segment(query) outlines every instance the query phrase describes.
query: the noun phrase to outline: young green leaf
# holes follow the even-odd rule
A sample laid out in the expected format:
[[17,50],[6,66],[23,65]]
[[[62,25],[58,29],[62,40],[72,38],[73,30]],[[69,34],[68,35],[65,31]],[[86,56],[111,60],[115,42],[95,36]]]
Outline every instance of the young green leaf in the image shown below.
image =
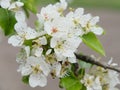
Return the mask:
[[[26,12],[28,10],[36,14],[37,12],[37,7],[35,3],[37,1],[31,0],[21,0],[24,4],[24,5],[23,7]],[[27,14],[28,16],[28,13]]]
[[22,80],[25,84],[29,84],[29,76],[24,76],[23,75]]
[[16,22],[14,13],[10,11],[6,10],[2,8],[0,8],[0,26],[4,32],[4,33],[6,36],[9,35],[13,34],[15,31],[14,30],[14,26]]
[[89,68],[93,65],[88,63],[87,63],[80,60],[79,59],[78,63],[81,68]]
[[89,33],[82,36],[82,39],[84,43],[92,49],[99,53],[100,54],[105,56],[105,52],[103,48],[103,47],[100,42],[97,38],[95,34],[91,32],[89,32]]
[[62,78],[60,80],[60,87],[62,87],[66,89],[67,90],[81,90],[82,86],[82,83],[81,85],[80,80],[75,78],[76,77],[69,76],[68,77]]

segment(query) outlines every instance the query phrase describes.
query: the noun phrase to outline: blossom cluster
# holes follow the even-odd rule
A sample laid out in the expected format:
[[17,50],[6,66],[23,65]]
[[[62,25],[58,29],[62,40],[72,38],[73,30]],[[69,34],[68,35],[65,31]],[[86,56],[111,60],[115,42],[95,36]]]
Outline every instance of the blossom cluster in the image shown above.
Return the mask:
[[[120,90],[116,87],[119,83],[120,85],[119,74],[119,73],[115,71],[102,68],[102,67],[97,66],[97,68],[93,71],[95,72],[90,72],[89,74],[87,73],[85,74],[83,79],[81,80],[81,84],[82,83],[86,86],[87,90]],[[112,63],[112,58],[108,63],[108,65],[114,67],[118,65],[116,63]]]
[[[31,87],[41,86],[42,87],[46,86],[47,82],[47,77],[50,73],[51,74],[53,78],[58,77],[60,78],[65,76],[67,74],[67,70],[71,67],[71,63],[75,63],[77,62],[76,58],[74,54],[77,49],[82,41],[81,37],[85,34],[92,32],[97,35],[101,35],[103,33],[103,29],[95,24],[100,21],[98,16],[94,17],[90,14],[84,14],[84,10],[83,8],[79,8],[75,10],[70,10],[69,14],[64,15],[64,12],[67,8],[67,2],[64,0],[59,0],[61,1],[53,5],[51,4],[41,9],[40,13],[37,14],[38,19],[37,24],[35,29],[32,28],[27,25],[26,21],[26,17],[23,11],[18,11],[15,13],[15,17],[17,21],[17,22],[14,27],[16,34],[11,36],[8,40],[8,43],[13,45],[14,47],[18,47],[22,48],[17,57],[16,61],[17,61],[19,65],[19,69],[17,70],[22,73],[20,74],[23,76],[28,76],[29,78],[29,83]],[[1,2],[3,1],[5,0],[1,0]]]
[[14,11],[18,10],[18,9],[24,5],[25,4],[19,1],[12,2],[11,0],[0,0],[0,5],[2,8]]

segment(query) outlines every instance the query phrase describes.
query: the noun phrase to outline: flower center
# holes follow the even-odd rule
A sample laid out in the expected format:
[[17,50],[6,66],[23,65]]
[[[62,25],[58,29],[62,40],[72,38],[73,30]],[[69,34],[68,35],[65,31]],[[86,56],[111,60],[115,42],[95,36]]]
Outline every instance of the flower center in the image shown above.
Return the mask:
[[52,29],[52,33],[54,33],[58,32],[57,28],[53,27]]
[[48,15],[46,13],[44,14],[45,20],[48,20]]
[[40,65],[37,65],[32,67],[33,71],[33,73],[38,74],[36,73],[41,72],[40,67],[39,69]]

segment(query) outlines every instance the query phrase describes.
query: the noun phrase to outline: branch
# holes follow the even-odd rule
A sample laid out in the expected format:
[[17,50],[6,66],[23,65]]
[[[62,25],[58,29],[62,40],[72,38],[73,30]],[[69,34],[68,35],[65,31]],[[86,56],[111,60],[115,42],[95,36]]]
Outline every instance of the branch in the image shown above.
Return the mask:
[[89,56],[83,55],[79,55],[75,53],[77,59],[81,60],[87,63],[93,64],[104,68],[104,69],[108,69],[116,71],[119,73],[120,73],[120,69],[117,69],[113,67],[106,65],[103,64],[95,60]]

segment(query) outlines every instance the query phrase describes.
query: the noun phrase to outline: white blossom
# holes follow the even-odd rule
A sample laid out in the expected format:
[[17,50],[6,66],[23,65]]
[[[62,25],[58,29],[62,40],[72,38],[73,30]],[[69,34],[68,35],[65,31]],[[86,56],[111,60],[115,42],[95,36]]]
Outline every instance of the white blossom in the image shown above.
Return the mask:
[[108,63],[108,66],[118,66],[118,64],[117,63],[113,63],[113,58],[112,58],[108,61],[107,65]]
[[14,2],[9,6],[8,10],[16,11],[20,10],[18,9],[24,5],[24,3],[17,1],[15,2]]
[[16,15],[15,15],[17,22],[14,27],[17,34],[18,35],[14,35],[12,36],[8,39],[8,43],[13,45],[14,46],[22,46],[22,45],[26,39],[27,40],[28,40],[36,38],[38,36],[37,32],[33,29],[27,26],[26,22],[25,21],[25,14],[21,11],[16,12]]
[[21,73],[23,76],[30,75],[29,79],[29,83],[31,87],[41,86],[42,87],[46,86],[47,82],[46,75],[47,77],[50,71],[50,68],[48,64],[44,61],[44,57],[39,57],[39,58],[31,56],[31,57],[28,58],[27,61],[26,65],[23,67]]
[[0,3],[1,7],[7,9],[10,5],[10,1],[12,0],[0,0]]
[[21,72],[23,67],[25,66],[27,59],[30,55],[30,47],[28,46],[24,46],[21,50],[17,55],[17,56],[16,60],[19,65],[19,67],[17,71],[20,72]]
[[52,21],[45,22],[44,27],[45,32],[46,31],[48,35],[50,35],[54,37],[63,37],[67,36],[68,32],[69,29],[70,31],[71,25],[72,24],[68,21],[69,20],[63,17],[59,17],[61,18],[56,18],[51,22]]
[[59,2],[54,5],[57,11],[61,13],[67,8],[67,4],[66,0],[60,0],[60,2]]
[[35,47],[35,56],[40,57],[41,57],[43,50],[43,48],[41,48],[37,47],[36,49]]
[[99,27],[95,26],[97,27],[92,27],[90,28],[92,32],[96,34],[97,35],[102,35],[104,31],[103,32],[103,28]]
[[52,49],[48,49],[46,53],[46,55],[49,55],[52,51]]
[[[42,8],[40,14],[37,14],[37,16],[40,22],[42,21],[42,22],[46,21],[51,20],[60,16],[59,12],[58,12],[54,6],[50,4],[50,5],[47,6]],[[54,14],[53,15],[53,13],[54,13]]]
[[73,12],[74,11],[69,12],[66,16],[66,18],[68,18],[76,25],[80,24],[80,20],[84,13],[84,9],[83,8],[79,8],[77,9]]
[[108,70],[108,81],[111,87],[115,87],[116,85],[120,84],[119,75],[116,71]]
[[53,63],[51,73],[53,74],[51,75],[55,75],[52,77],[57,76],[55,77],[60,77],[61,75],[60,76],[62,66],[61,65],[60,63],[56,62],[57,63]]
[[[71,39],[71,38],[67,40],[65,40],[61,38],[59,39],[60,38],[56,39],[58,38],[52,38],[51,41],[51,47],[54,48],[55,53],[57,57],[58,61],[65,60],[65,57],[67,57],[69,58],[68,61],[69,59],[72,64],[74,62],[75,64],[76,61],[74,53],[76,49],[77,47],[78,49],[78,47],[81,42],[82,41],[76,38],[77,39]],[[71,58],[75,58],[73,60],[75,61],[71,61],[70,57]],[[74,44],[75,42],[76,44],[77,45]]]
[[102,87],[100,82],[100,78],[98,77],[93,76],[88,74],[85,74],[84,79],[80,81],[86,86],[87,90],[102,90]]
[[26,18],[25,15],[26,14],[22,11],[18,11],[15,13],[15,17],[18,22],[22,22],[23,21],[24,22]]
[[[48,76],[50,72],[53,78],[56,78],[54,77],[62,78],[66,76],[67,75],[72,63],[77,63],[76,57],[74,53],[75,53],[77,49],[82,42],[82,41],[81,37],[85,34],[92,32],[97,35],[101,35],[103,33],[103,29],[101,27],[97,26],[98,21],[99,23],[99,18],[98,16],[94,17],[90,14],[84,14],[84,10],[83,8],[79,8],[74,11],[71,10],[68,14],[64,15],[64,12],[67,8],[67,4],[66,0],[59,0],[61,1],[55,4],[50,4],[47,6],[42,8],[40,12],[37,15],[38,20],[34,29],[28,26],[26,20],[26,16],[24,12],[19,10],[16,9],[18,9],[24,5],[24,4],[18,1],[14,2],[13,2],[8,6],[6,6],[7,9],[12,11],[16,10],[15,13],[15,18],[17,22],[14,27],[16,34],[12,35],[8,40],[8,43],[11,44],[16,47],[20,47],[22,48],[18,55],[17,56],[16,60],[19,65],[19,69],[17,70],[22,73],[20,74],[23,76],[29,76],[29,83],[31,87],[35,87],[38,86],[42,87],[46,86],[47,82],[47,76]],[[118,79],[118,73],[107,70],[101,69],[103,70],[97,70],[100,71],[95,73],[89,74],[85,74],[83,79],[81,81],[87,89],[88,90],[102,90],[103,86],[104,86],[109,83],[108,88],[111,90],[116,88],[115,86],[120,83]],[[4,0],[0,0],[0,4],[2,7],[1,2]],[[111,62],[108,63],[111,65]],[[27,43],[27,42],[27,41],[31,43]]]
[[21,37],[17,35],[15,35],[11,36],[8,40],[8,43],[11,44],[16,47],[17,46],[22,46],[23,42],[24,44],[24,39]]
[[7,9],[13,11],[18,11],[20,7],[21,7],[25,4],[19,1],[12,2],[11,0],[0,0],[0,5],[2,8]]

